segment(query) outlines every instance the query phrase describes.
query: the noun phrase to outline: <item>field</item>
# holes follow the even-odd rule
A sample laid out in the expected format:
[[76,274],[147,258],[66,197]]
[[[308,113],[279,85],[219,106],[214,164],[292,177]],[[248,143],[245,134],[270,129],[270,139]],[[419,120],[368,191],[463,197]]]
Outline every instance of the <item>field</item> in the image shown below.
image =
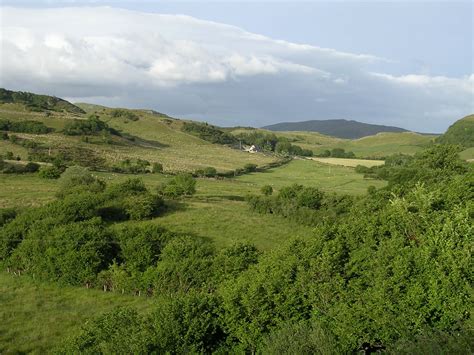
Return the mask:
[[[262,185],[271,184],[276,191],[281,187],[295,183],[317,187],[327,192],[334,192],[358,195],[364,194],[370,185],[381,187],[385,185],[384,181],[364,179],[362,175],[354,172],[353,168],[340,166],[331,166],[308,160],[295,160],[286,165],[263,172],[244,175],[231,179],[199,179],[196,195],[183,201],[177,210],[168,213],[154,221],[174,231],[211,238],[219,248],[231,245],[237,241],[245,241],[253,243],[260,249],[269,249],[291,236],[304,236],[311,235],[312,229],[282,218],[270,215],[257,215],[250,211],[245,201],[245,195],[259,193]],[[55,180],[45,180],[33,175],[11,176],[13,175],[0,175],[0,183],[3,187],[0,192],[0,207],[15,207],[40,205],[53,199],[58,187]],[[139,176],[152,191],[157,185],[171,177],[159,174],[146,174]],[[95,173],[108,183],[117,182],[138,175],[104,173]]]
[[382,160],[378,160],[356,159],[334,158],[317,158],[314,157],[309,159],[325,164],[336,165],[337,165],[349,167],[355,167],[359,165],[370,167],[384,165],[385,162]]
[[13,353],[34,353],[39,354],[48,352],[63,339],[75,331],[86,320],[108,311],[117,306],[131,307],[140,312],[144,312],[152,308],[153,300],[148,298],[127,296],[111,293],[105,293],[101,291],[42,283],[24,276],[18,277],[2,271],[0,275],[0,353],[4,354]]

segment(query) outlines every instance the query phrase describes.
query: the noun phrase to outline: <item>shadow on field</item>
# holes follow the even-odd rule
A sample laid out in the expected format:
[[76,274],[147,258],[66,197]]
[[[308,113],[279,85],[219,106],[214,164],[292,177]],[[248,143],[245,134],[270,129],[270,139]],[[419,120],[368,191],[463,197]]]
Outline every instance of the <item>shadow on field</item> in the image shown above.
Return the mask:
[[185,202],[173,200],[167,200],[165,203],[165,208],[164,212],[160,214],[160,216],[164,216],[175,213],[175,212],[184,211],[188,209],[189,207]]
[[203,196],[197,196],[193,197],[193,200],[201,202],[210,202],[223,200],[236,201],[245,201],[245,197],[244,196],[234,195],[207,195]]

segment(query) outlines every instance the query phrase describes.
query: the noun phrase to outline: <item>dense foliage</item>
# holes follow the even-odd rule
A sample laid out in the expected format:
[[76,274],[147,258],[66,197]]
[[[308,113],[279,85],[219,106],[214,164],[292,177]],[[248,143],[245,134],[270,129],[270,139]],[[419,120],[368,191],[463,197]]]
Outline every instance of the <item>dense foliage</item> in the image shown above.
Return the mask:
[[86,120],[80,119],[82,120],[76,119],[71,121],[66,124],[63,133],[67,135],[76,136],[94,135],[107,134],[120,135],[117,131],[110,127],[104,122],[100,120],[98,116],[94,115],[90,115]]
[[474,147],[474,115],[471,115],[459,120],[449,127],[447,131],[442,135],[435,140],[439,143],[446,144],[455,144],[460,145],[466,148]]
[[325,150],[319,154],[318,155],[318,156],[323,157],[345,158],[355,158],[355,154],[351,151],[347,152],[342,148],[334,148],[330,150]]
[[116,108],[118,109],[113,109],[110,111],[110,115],[114,118],[122,118],[133,121],[137,121],[139,120],[139,116],[135,113],[129,110],[124,109],[120,109]]
[[42,122],[29,120],[19,121],[12,121],[4,119],[0,119],[0,131],[6,131],[26,133],[39,134],[45,134],[53,131],[54,130],[44,125]]
[[39,95],[31,93],[25,92],[16,91],[12,91],[0,88],[0,103],[15,103],[24,104],[28,108],[34,111],[52,110],[53,111],[62,111],[79,114],[85,113],[82,109],[66,101],[56,97],[44,95]]
[[234,144],[238,141],[232,135],[227,133],[215,126],[211,125],[207,123],[189,122],[184,122],[182,129],[185,132],[195,135],[204,140],[217,144]]
[[[253,210],[309,221],[315,226],[312,238],[288,237],[288,242],[269,252],[261,253],[251,245],[242,243],[218,250],[205,238],[170,233],[155,222],[112,223],[117,220],[146,219],[156,215],[163,201],[150,193],[141,181],[136,179],[108,186],[78,167],[65,172],[61,180],[60,199],[45,206],[20,213],[6,211],[0,234],[0,261],[12,270],[65,284],[100,288],[106,291],[154,297],[156,301],[155,311],[144,315],[122,308],[106,313],[87,323],[57,350],[63,353],[272,353],[294,354],[371,352],[378,349],[394,353],[469,353],[474,352],[472,310],[474,211],[474,169],[458,158],[455,147],[440,145],[411,158],[400,156],[389,159],[384,173],[390,183],[388,187],[380,190],[371,189],[366,196],[355,198],[329,195],[315,188],[296,185],[285,187],[273,194],[265,187],[262,195],[248,197]],[[195,182],[191,175],[178,175],[160,190],[164,196],[172,196],[195,192]]]

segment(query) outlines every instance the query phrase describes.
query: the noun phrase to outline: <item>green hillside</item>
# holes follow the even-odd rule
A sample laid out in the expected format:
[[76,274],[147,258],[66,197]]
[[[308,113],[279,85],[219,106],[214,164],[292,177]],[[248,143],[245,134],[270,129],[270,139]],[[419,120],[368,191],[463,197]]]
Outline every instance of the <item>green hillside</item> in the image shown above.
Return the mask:
[[292,143],[312,151],[316,154],[321,154],[322,152],[336,148],[341,148],[345,150],[354,152],[355,156],[359,158],[380,158],[399,153],[408,154],[412,155],[424,149],[433,141],[436,136],[420,134],[412,132],[388,133],[382,133],[358,139],[345,139],[324,135],[317,132],[294,131],[288,132],[271,132],[267,130],[259,129],[240,128],[231,130],[232,134],[236,135],[244,133],[249,133],[257,131],[262,132],[269,132],[289,139]]
[[0,103],[5,104],[21,104],[31,111],[42,111],[47,110],[80,114],[85,113],[82,109],[65,100],[56,97],[45,95],[40,95],[28,92],[12,91],[0,88]]
[[469,115],[457,121],[452,125],[448,129],[444,134],[437,138],[437,143],[448,144],[457,144],[461,145],[466,148],[474,147],[474,115]]
[[[29,110],[24,104],[16,101],[13,103],[0,103],[0,120],[15,122],[37,121],[54,130],[47,134],[32,134],[28,132],[9,132],[9,136],[16,136],[15,140],[9,139],[0,140],[0,152],[12,152],[23,160],[27,160],[30,155],[33,160],[38,160],[39,155],[46,155],[53,157],[59,155],[65,156],[70,162],[102,169],[109,169],[125,160],[134,160],[141,159],[153,163],[161,163],[166,171],[192,171],[210,166],[216,168],[218,172],[226,172],[241,168],[248,164],[263,166],[279,160],[275,155],[251,154],[237,150],[225,145],[211,143],[183,130],[184,121],[170,118],[166,115],[150,110],[135,110],[106,108],[102,106],[81,104],[84,110],[78,107],[81,113],[66,111],[53,111],[41,112]],[[93,135],[65,135],[64,130],[72,122],[76,123],[85,122],[91,114],[96,115],[99,121],[104,123],[109,127],[108,131],[99,132]],[[76,107],[64,101],[64,106]],[[56,99],[48,97],[45,102]],[[115,131],[119,134],[109,134]]]

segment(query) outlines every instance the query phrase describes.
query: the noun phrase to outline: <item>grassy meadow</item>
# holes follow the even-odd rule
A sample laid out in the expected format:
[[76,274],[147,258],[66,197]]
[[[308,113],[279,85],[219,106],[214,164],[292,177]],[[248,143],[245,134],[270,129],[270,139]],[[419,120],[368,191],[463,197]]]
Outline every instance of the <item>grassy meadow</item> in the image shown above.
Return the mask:
[[[341,166],[332,166],[309,160],[294,160],[287,165],[261,172],[244,175],[230,179],[198,179],[197,194],[178,203],[175,210],[155,219],[156,223],[178,232],[208,237],[214,241],[217,247],[223,247],[231,245],[237,241],[245,241],[253,243],[260,249],[269,249],[291,236],[306,236],[311,234],[312,229],[277,216],[256,214],[250,211],[245,200],[246,195],[259,193],[262,186],[269,184],[277,191],[282,187],[295,183],[319,188],[324,191],[360,195],[365,193],[368,186],[372,185],[379,188],[385,185],[384,181],[364,179],[362,175],[355,173],[353,168]],[[41,179],[35,175],[23,175],[17,176],[2,174],[0,178],[0,207],[38,206],[53,199],[58,187],[56,180]],[[108,183],[120,182],[133,177],[140,177],[152,191],[160,184],[168,180],[170,176],[159,174],[147,174],[139,175],[108,173],[95,173]]]
[[111,310],[117,306],[131,307],[140,312],[145,312],[152,308],[153,300],[145,297],[135,297],[111,293],[105,293],[99,290],[73,287],[40,282],[25,276],[20,277],[1,271],[0,276],[0,353],[4,354],[15,353],[26,353],[43,354],[51,351],[51,348],[57,345],[66,337],[74,333],[84,321]]

